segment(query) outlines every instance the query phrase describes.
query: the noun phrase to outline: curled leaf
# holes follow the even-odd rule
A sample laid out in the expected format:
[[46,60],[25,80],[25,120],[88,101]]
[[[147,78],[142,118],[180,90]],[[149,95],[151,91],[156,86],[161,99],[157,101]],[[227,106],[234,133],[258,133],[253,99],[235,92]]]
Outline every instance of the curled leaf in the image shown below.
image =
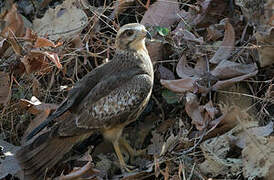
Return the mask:
[[214,64],[218,64],[221,61],[225,59],[229,58],[230,55],[234,47],[235,41],[235,32],[233,26],[229,23],[228,19],[226,19],[225,24],[225,32],[223,42],[222,41],[221,45],[217,51],[214,55],[210,60],[210,62]]

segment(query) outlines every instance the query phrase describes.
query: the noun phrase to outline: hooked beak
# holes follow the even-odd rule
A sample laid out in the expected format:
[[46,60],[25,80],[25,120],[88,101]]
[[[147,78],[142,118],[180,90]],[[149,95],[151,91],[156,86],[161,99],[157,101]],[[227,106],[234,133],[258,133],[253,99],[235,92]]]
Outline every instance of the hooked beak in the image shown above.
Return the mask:
[[152,36],[151,35],[147,30],[146,34],[146,38],[150,39],[151,40],[152,40]]

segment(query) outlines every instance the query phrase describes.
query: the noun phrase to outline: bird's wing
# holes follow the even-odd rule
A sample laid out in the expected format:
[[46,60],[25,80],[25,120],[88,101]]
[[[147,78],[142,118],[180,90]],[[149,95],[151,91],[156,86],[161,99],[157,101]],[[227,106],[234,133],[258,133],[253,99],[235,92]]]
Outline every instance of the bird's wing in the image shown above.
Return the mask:
[[99,83],[104,76],[111,73],[113,65],[114,62],[111,61],[107,63],[97,67],[86,75],[79,81],[74,85],[73,89],[70,90],[67,97],[56,110],[55,112],[54,112],[44,121],[39,125],[31,132],[28,135],[26,139],[29,140],[33,137],[43,129],[54,122],[54,120],[62,115],[67,111],[70,109],[76,109],[73,107],[77,107],[78,105],[83,99],[91,90],[93,88]]
[[[104,81],[96,86],[83,101],[80,105],[77,116],[73,122],[69,122],[67,121],[63,123],[60,122],[59,131],[60,136],[67,136],[80,135],[83,129],[89,130],[94,129],[106,128],[121,124],[128,123],[136,119],[139,114],[141,113],[148,101],[151,93],[153,81],[152,83],[152,78],[147,74],[141,73],[143,74],[137,74],[125,81],[125,77],[121,78],[121,73],[114,81],[115,77],[109,77],[114,80]],[[122,75],[123,76],[130,76],[127,72]]]

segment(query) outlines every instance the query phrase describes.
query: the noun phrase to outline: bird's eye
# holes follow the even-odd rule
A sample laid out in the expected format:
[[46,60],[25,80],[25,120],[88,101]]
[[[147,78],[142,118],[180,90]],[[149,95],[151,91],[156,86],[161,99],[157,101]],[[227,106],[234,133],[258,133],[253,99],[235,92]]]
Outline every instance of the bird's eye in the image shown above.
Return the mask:
[[133,35],[134,32],[131,30],[127,30],[126,32],[126,36],[128,36],[128,37]]

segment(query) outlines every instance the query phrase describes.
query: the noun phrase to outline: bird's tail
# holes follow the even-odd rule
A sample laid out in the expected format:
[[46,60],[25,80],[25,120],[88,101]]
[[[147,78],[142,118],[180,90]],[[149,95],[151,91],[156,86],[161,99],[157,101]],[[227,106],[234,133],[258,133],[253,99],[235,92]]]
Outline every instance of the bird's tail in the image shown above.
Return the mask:
[[67,137],[54,136],[51,130],[48,132],[43,134],[38,137],[31,143],[24,146],[16,152],[16,157],[18,160],[21,167],[24,172],[24,176],[25,180],[35,180],[44,179],[46,171],[55,165],[58,161],[62,159],[63,155],[69,151],[73,146],[75,144],[79,141],[79,136]]

